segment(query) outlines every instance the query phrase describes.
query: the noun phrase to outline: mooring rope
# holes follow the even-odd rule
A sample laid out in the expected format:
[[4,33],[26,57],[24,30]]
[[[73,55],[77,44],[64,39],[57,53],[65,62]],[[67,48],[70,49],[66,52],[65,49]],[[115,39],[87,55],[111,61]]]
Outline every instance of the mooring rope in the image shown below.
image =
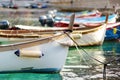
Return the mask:
[[80,47],[90,58],[102,64],[103,64],[104,68],[103,69],[103,79],[106,80],[106,69],[108,64],[115,61],[119,61],[120,63],[120,58],[111,60],[112,61],[107,62],[103,63],[105,62],[102,62],[99,60],[91,56],[86,52],[88,51],[86,51],[80,46],[79,45],[67,32],[63,32],[75,43],[76,47]]
[[[83,62],[84,61],[86,64],[87,62],[84,58],[84,57],[85,56],[80,55],[80,51],[76,44],[75,45],[75,46],[79,54],[81,57],[82,56]],[[90,63],[88,63],[88,64],[89,64]]]
[[65,32],[65,33],[76,45],[77,46],[78,46],[88,55],[93,59],[103,64],[104,64],[104,63],[95,58],[91,56],[80,46],[79,45],[69,34]]

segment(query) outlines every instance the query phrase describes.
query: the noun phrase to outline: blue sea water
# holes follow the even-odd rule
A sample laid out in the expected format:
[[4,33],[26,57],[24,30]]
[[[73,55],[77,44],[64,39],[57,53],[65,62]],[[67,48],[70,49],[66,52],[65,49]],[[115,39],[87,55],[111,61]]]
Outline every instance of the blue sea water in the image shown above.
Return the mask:
[[[109,63],[106,70],[106,75],[104,79],[103,76],[103,67],[104,65],[99,62],[103,62],[103,63],[108,62],[112,60],[117,59],[120,57],[120,42],[116,41],[105,41],[102,46],[98,46],[84,47],[72,47],[69,49],[69,53],[64,67],[62,71],[59,73],[54,73],[56,74],[50,73],[52,74],[48,73],[49,74],[45,73],[1,73],[0,76],[0,80],[120,80],[120,71],[119,67],[120,65],[120,61],[114,61]],[[99,60],[97,61],[95,60]]]
[[60,74],[47,74],[33,73],[3,73],[5,74],[0,74],[0,80],[62,80],[62,76],[61,78]]

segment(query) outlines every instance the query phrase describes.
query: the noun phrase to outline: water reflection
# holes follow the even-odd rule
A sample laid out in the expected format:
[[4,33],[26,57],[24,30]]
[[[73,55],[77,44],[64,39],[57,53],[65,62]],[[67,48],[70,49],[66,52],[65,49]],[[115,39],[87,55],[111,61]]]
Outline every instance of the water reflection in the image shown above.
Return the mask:
[[116,41],[105,41],[102,46],[98,46],[86,47],[79,47],[79,49],[75,49],[77,48],[75,47],[70,48],[69,55],[67,59],[66,65],[67,64],[68,65],[72,65],[70,64],[75,65],[86,63],[84,62],[84,58],[87,62],[88,63],[95,63],[96,65],[96,60],[92,59],[92,57],[97,59],[101,61],[101,62],[105,62],[106,57],[111,55],[112,57],[112,55],[116,56],[120,55],[120,43]]
[[77,48],[75,47],[70,48],[69,55],[67,59],[66,65],[67,64],[68,65],[72,65],[70,64],[74,65],[78,65],[81,64],[79,65],[84,64],[97,64],[98,62],[98,64],[100,63],[92,58],[94,58],[100,60],[102,62],[106,61],[105,60],[105,58],[103,54],[104,54],[104,52],[102,48],[102,46],[93,46],[91,47],[79,47],[79,49],[75,49]]
[[3,74],[0,74],[0,80],[62,80],[62,76],[59,74],[47,74],[33,73],[7,73]]
[[104,43],[102,47],[104,51],[105,53],[106,51],[106,55],[110,55],[110,53],[115,53],[116,55],[120,55],[120,42],[116,41],[108,41],[104,42]]

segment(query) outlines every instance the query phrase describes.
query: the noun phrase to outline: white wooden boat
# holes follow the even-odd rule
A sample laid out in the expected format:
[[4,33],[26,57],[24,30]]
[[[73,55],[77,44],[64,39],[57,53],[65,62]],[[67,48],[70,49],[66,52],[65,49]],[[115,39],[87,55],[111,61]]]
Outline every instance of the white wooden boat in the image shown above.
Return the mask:
[[[106,30],[107,24],[106,24],[108,21],[108,14],[106,17],[105,23],[98,26],[89,27],[85,26],[81,27],[74,27],[73,30],[72,35],[71,33],[70,38],[72,38],[71,43],[66,41],[64,44],[68,45],[75,46],[75,41],[77,44],[77,46],[89,46],[98,45],[102,45],[103,42],[105,37]],[[18,28],[28,30],[34,30],[39,31],[43,30],[52,31],[54,30],[55,32],[56,29],[61,30],[66,28],[64,28],[58,27],[60,28],[56,27],[57,28],[54,27],[50,28],[52,27],[48,28],[42,27],[43,28],[39,27],[37,27],[33,26],[35,27],[20,25],[14,25]],[[70,22],[71,24],[72,19]]]
[[[71,35],[69,36],[71,37],[77,42],[79,46],[89,46],[98,45],[102,45],[102,44],[104,40],[106,29],[106,24],[102,24],[102,25],[90,27],[81,27],[73,28],[73,31]],[[31,26],[19,25],[15,25],[15,27],[26,30],[32,31],[36,31],[39,32],[37,31],[44,32],[54,32],[58,31],[67,30],[67,28],[61,28],[55,27],[57,28],[53,27],[51,28],[50,26],[49,28],[43,27],[39,27]],[[75,45],[72,40],[64,43],[62,44],[67,45],[75,46]]]
[[[72,34],[73,36],[74,34],[77,35],[81,34],[83,36],[79,37],[75,37],[74,41],[75,39],[75,43],[76,41],[78,45],[81,46],[91,46],[98,45],[102,45],[105,37],[106,29],[106,24],[103,24],[103,25],[96,27],[91,28],[87,28],[83,30],[74,31]],[[71,45],[73,46],[76,44]]]
[[[67,46],[63,44],[67,41],[71,41],[69,37],[64,33],[69,33],[69,31],[72,31],[72,26],[64,32],[62,31],[57,33],[53,35],[49,35],[48,37],[40,37],[35,39],[30,39],[27,41],[18,42],[7,44],[1,44],[0,47],[0,72],[33,72],[60,72],[66,60],[67,55],[69,47],[67,44]],[[23,31],[20,35],[13,33],[7,36],[5,35],[3,37],[8,37],[19,38],[25,34],[26,36],[26,31],[24,34]],[[29,34],[26,38],[31,37],[33,38],[33,35]],[[73,18],[70,25],[72,25],[74,21]],[[6,34],[9,32],[5,30],[4,33],[4,35],[6,31]],[[45,32],[45,30],[42,31]],[[74,14],[73,17],[74,19]],[[37,32],[39,31],[34,31]]]
[[[102,44],[104,40],[106,29],[106,24],[102,24],[102,25],[90,27],[77,27],[73,28],[73,32],[72,32],[71,36],[79,45],[80,46],[89,46],[98,45],[102,45]],[[33,30],[40,31],[46,29],[47,30],[48,29],[48,31],[52,31],[53,30],[58,29],[61,30],[66,28],[57,27],[54,27],[50,28],[52,27],[48,28],[43,27],[42,28],[40,27],[30,26],[20,25],[16,25],[17,28],[29,30]],[[71,39],[71,43],[66,41],[66,44],[68,44],[72,46],[75,46],[73,42],[72,41]]]
[[21,42],[9,44],[6,44],[0,45],[0,64],[1,64],[0,68],[0,72],[59,72],[62,68],[65,62],[67,55],[69,46],[67,46],[63,45],[64,41],[69,40],[69,38],[64,36],[67,36],[63,33],[60,33],[53,36],[45,37],[47,38],[42,38],[32,39],[28,41]]

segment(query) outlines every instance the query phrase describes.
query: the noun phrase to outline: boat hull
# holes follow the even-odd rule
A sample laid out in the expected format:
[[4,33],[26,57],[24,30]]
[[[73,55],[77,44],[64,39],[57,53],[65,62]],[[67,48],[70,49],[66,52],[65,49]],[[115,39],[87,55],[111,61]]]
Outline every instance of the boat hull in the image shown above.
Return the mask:
[[[49,41],[46,43],[39,44],[37,43],[32,43],[28,44],[24,43],[26,45],[21,46],[21,43],[20,46],[15,46],[20,44],[12,44],[8,46],[0,46],[0,64],[1,64],[0,68],[0,72],[46,72],[44,73],[49,72],[60,72],[62,68],[65,63],[66,57],[67,57],[68,49],[70,47],[61,45],[59,41],[51,40],[53,41]],[[24,55],[28,55],[26,56],[21,56],[19,55],[23,52],[20,53],[20,50],[24,50]],[[32,52],[34,52],[35,50],[35,54],[38,53],[40,54],[35,55],[33,54],[32,56]],[[26,54],[27,52],[28,51],[31,53]]]
[[[75,18],[74,25],[72,26],[77,27],[81,27],[82,24],[86,26],[89,26],[90,24],[94,25],[92,24],[101,24],[105,22],[106,18],[106,16],[100,16],[102,17],[90,18]],[[69,23],[69,19],[64,19],[58,22],[55,22],[54,26],[59,27],[68,27]],[[117,15],[115,14],[111,14],[113,15],[109,15],[108,19],[108,23],[115,23],[117,18]]]
[[105,36],[105,40],[115,40],[120,39],[120,22],[116,22],[118,23],[108,24],[108,25]]
[[[80,38],[74,39],[78,46],[89,46],[102,45],[104,41],[105,34],[106,30],[106,25],[107,24],[103,25],[97,29],[95,30],[90,30],[86,32],[81,33],[79,30],[77,33],[78,33],[82,35]],[[71,45],[74,46],[75,46],[75,44]],[[74,32],[73,31],[73,33],[74,33]],[[75,32],[75,33],[76,33],[76,32]]]

